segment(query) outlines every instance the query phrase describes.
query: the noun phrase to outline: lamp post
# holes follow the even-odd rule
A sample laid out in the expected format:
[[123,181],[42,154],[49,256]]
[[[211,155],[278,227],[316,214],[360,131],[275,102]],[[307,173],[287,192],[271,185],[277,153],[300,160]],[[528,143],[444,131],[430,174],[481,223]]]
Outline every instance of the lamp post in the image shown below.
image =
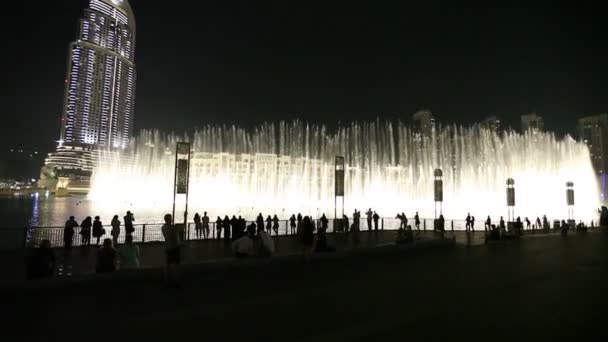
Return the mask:
[[442,213],[443,191],[443,173],[441,169],[435,169],[434,172],[434,193],[435,209],[435,219],[439,218],[438,217],[437,212],[438,207],[440,216]]
[[507,221],[510,222],[514,221],[515,217],[514,213],[515,201],[515,190],[514,186],[515,182],[512,178],[508,178],[506,182],[507,186],[507,204],[508,210]]
[[566,195],[568,210],[568,221],[571,222],[575,221],[574,218],[574,207],[575,203],[574,194],[574,183],[570,181],[569,180],[566,184]]

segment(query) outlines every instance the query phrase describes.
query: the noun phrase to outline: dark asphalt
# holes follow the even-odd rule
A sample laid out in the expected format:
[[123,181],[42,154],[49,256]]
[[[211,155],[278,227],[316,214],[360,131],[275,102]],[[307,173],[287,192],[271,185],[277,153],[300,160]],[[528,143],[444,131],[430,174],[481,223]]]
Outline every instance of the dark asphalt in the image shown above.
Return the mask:
[[409,255],[317,261],[313,263],[276,265],[263,269],[254,269],[188,276],[182,289],[164,289],[160,281],[142,280],[117,280],[55,289],[6,294],[2,297],[4,332],[29,337],[49,337],[69,336],[82,341],[119,339],[182,338],[205,340],[350,341],[462,338],[477,340],[512,340],[516,338],[543,340],[567,338],[603,340],[608,335],[603,324],[608,318],[608,232],[596,232],[563,238],[559,236],[531,236],[520,241],[494,245],[423,251]]

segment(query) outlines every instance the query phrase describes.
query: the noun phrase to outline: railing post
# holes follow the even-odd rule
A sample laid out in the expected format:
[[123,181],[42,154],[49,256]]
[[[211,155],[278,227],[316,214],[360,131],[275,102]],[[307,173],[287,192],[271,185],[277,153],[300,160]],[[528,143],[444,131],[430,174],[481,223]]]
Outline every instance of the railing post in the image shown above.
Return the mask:
[[426,231],[426,219],[423,219],[423,229],[425,233]]
[[142,233],[142,243],[145,243],[146,229],[146,224],[143,224]]
[[384,218],[382,218],[381,221],[381,230],[384,231]]
[[453,233],[454,229],[454,222],[452,219],[451,224],[451,230]]

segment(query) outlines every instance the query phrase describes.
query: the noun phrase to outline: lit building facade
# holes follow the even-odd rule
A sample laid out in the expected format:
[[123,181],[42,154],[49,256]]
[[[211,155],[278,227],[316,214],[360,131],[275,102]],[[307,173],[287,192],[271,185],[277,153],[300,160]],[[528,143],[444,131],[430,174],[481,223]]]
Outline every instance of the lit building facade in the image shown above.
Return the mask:
[[592,163],[596,172],[600,175],[608,174],[608,114],[602,114],[598,115],[580,118],[578,121],[578,127],[579,139],[589,147]]
[[521,115],[521,129],[522,133],[528,132],[535,134],[544,131],[544,122],[543,117],[535,113],[529,113],[531,114]]
[[499,131],[501,126],[501,122],[499,118],[496,116],[489,116],[480,122],[480,127],[487,129],[493,132],[497,132]]
[[109,149],[126,148],[133,133],[136,77],[135,56],[135,19],[131,8],[127,0],[91,0],[80,21],[79,37],[70,46],[63,113],[62,117],[60,145],[85,145]]
[[41,173],[40,183],[47,188],[73,188],[68,183],[79,183],[78,189],[86,190],[92,173],[100,155],[111,153],[121,153],[128,145],[133,134],[136,84],[136,67],[135,62],[136,26],[135,18],[128,0],[90,0],[89,7],[85,9],[79,23],[79,33],[77,39],[70,44],[65,85],[64,106],[62,111],[60,140],[56,151],[48,155]]

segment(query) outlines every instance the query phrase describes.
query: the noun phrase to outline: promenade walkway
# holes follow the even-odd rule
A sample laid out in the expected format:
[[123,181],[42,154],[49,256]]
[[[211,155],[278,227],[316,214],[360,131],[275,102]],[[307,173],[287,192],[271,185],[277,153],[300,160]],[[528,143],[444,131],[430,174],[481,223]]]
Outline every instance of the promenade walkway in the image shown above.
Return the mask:
[[419,340],[451,339],[456,340],[556,340],[597,338],[604,335],[603,321],[608,314],[608,299],[605,288],[608,277],[608,232],[592,232],[584,234],[572,234],[565,238],[552,234],[523,239],[519,242],[473,248],[454,248],[419,254],[414,257],[340,258],[317,263],[307,263],[215,273],[191,273],[181,289],[163,289],[162,283],[150,279],[92,282],[78,286],[37,291],[20,291],[2,298],[3,310],[7,314],[5,334],[17,333],[21,338],[34,337],[49,339],[71,336],[89,341],[119,339],[170,339],[191,337],[222,340],[317,341]]

